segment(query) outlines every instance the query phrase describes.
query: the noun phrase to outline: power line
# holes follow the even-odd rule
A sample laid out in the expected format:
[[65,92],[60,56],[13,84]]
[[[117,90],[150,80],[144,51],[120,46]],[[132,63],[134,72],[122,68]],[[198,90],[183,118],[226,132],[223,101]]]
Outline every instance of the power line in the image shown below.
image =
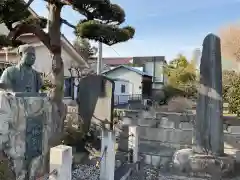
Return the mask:
[[121,56],[113,47],[109,46],[120,58]]

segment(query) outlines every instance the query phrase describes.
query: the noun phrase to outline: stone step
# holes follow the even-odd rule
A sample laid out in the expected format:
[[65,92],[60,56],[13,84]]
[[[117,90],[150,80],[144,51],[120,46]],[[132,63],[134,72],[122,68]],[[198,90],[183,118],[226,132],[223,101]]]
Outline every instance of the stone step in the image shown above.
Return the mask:
[[161,129],[157,128],[153,128],[139,127],[139,138],[140,138],[152,141],[157,141],[173,143],[184,144],[191,144],[192,142],[192,138],[193,134],[192,130],[184,130],[167,128],[163,128]]
[[157,167],[165,167],[169,166],[169,165],[172,161],[172,157],[164,156],[160,156],[152,154],[148,154],[140,153],[140,156],[143,157],[143,162],[146,164],[151,165]]
[[[185,144],[171,143],[159,141],[152,141],[141,139],[140,138],[139,148],[145,152],[145,149],[150,152],[152,152],[157,153],[160,149],[164,147],[177,150],[180,149],[184,149],[193,147],[192,146],[192,144]],[[240,152],[239,144],[238,144],[235,146],[234,144],[230,143],[227,141],[225,141],[224,144],[224,150],[226,154],[234,154],[239,151]]]
[[155,143],[146,143],[141,142],[139,145],[139,153],[143,158],[145,163],[150,165],[157,166],[165,166],[171,162],[172,157],[175,152],[178,148],[176,147],[169,147],[168,145],[164,144],[159,145],[161,144],[156,145]]

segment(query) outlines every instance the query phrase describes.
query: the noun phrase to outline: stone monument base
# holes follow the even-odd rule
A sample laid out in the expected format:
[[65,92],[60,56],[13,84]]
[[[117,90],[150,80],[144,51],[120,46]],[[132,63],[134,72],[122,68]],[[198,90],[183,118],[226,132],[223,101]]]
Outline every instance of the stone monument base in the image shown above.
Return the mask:
[[209,176],[215,179],[220,179],[223,177],[229,176],[233,174],[234,173],[235,165],[236,162],[234,157],[227,155],[222,156],[220,157],[211,155],[203,154],[198,154],[194,153],[192,149],[182,149],[177,151],[176,151],[173,157],[173,164],[174,170],[181,173],[185,173],[189,175],[198,176]]

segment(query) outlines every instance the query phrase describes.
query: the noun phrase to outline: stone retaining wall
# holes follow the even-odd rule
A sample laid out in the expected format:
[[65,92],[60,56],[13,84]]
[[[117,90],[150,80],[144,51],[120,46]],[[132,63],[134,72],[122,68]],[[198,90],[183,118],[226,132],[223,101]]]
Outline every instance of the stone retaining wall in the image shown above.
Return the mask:
[[[139,125],[139,139],[140,137],[139,145],[139,149],[140,153],[145,157],[145,162],[156,166],[160,166],[167,162],[171,161],[171,159],[175,151],[180,149],[192,147],[193,127],[192,123],[196,115],[189,114],[171,113],[170,112],[164,113],[160,113],[156,114],[155,118],[147,116],[148,117],[142,117],[141,115],[131,112],[125,120],[128,124]],[[240,126],[228,126],[224,123],[224,132],[225,144],[224,142],[225,149],[225,153],[234,155],[239,152],[240,146]]]

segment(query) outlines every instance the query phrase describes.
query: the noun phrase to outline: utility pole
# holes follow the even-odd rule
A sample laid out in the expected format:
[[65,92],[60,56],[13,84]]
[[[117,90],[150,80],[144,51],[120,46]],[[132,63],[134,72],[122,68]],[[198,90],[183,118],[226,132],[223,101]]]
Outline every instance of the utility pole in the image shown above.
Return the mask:
[[102,66],[102,42],[98,42],[98,51],[97,66],[97,75],[100,75],[101,74]]

